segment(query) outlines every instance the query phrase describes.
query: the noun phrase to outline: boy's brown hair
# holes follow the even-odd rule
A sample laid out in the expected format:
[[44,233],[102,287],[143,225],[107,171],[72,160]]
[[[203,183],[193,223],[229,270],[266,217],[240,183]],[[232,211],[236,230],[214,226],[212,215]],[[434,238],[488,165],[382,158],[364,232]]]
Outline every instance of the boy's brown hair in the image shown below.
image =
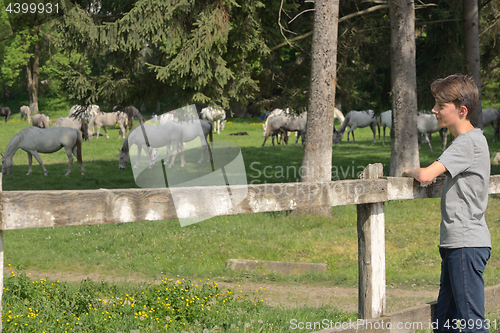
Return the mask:
[[476,108],[479,100],[479,94],[477,86],[471,78],[460,74],[455,74],[442,79],[435,80],[431,85],[431,90],[435,98],[437,103],[453,103],[457,109],[461,106],[465,106],[468,111],[465,119],[470,119]]

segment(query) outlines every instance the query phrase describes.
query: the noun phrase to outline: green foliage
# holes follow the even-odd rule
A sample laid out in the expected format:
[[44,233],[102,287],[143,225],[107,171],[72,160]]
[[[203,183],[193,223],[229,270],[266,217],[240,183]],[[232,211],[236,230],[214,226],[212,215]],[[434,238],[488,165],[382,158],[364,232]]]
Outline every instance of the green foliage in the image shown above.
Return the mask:
[[33,280],[22,270],[9,265],[11,272],[4,285],[2,320],[3,324],[3,332],[112,332],[155,332],[159,330],[171,332],[270,332],[290,332],[289,317],[302,322],[320,321],[326,317],[333,322],[341,322],[356,321],[356,315],[325,307],[317,309],[284,310],[265,306],[262,299],[257,298],[258,290],[252,295],[243,295],[233,287],[223,290],[214,282],[204,281],[193,282],[183,279],[174,280],[165,278],[158,284],[147,283],[122,291],[117,286],[104,281],[96,282],[86,279],[78,285],[72,285],[66,282],[52,281],[45,279]]

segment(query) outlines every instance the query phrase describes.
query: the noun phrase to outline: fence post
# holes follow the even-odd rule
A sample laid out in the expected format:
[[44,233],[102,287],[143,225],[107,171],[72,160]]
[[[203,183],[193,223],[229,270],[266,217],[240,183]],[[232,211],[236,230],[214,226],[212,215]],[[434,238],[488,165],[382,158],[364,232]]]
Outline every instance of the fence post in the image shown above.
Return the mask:
[[[358,257],[359,277],[359,289],[358,310],[360,319],[367,319],[379,317],[384,314],[386,305],[385,272],[385,227],[384,202],[379,203],[363,204],[357,204]],[[383,176],[383,167],[381,163],[375,163],[367,166],[360,176],[361,179],[376,179]]]

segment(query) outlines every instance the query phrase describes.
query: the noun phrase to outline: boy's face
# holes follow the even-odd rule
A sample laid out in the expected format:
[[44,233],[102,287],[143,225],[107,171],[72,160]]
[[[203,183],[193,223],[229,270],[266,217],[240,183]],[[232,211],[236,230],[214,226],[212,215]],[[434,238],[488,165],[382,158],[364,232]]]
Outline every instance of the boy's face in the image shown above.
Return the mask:
[[447,128],[451,125],[456,124],[460,119],[460,113],[461,109],[456,107],[454,103],[450,102],[445,103],[441,103],[436,101],[436,103],[432,110],[433,113],[435,114],[438,121],[438,125],[442,128]]

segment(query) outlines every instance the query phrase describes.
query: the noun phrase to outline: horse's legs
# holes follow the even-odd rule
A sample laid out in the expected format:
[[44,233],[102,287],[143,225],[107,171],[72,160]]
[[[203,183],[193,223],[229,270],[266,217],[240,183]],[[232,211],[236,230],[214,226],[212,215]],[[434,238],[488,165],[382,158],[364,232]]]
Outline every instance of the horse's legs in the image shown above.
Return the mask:
[[[65,147],[66,152],[68,159],[68,170],[65,176],[69,176],[67,175],[71,174],[72,169],[73,157],[73,149],[68,147]],[[75,155],[76,157],[76,154]]]
[[109,139],[109,136],[107,132],[106,126],[103,126],[104,131],[106,135],[107,139]]
[[48,173],[40,157],[36,151],[32,151],[31,154],[29,151],[28,154],[29,166],[29,170],[28,174],[31,174],[32,170],[32,160],[31,155],[35,157],[35,158],[41,166],[45,176],[47,176],[47,172]]
[[375,123],[372,123],[371,128],[373,135],[373,143],[376,143],[376,132]]
[[384,124],[383,129],[383,146],[385,146],[385,139],[386,131],[386,127]]
[[25,175],[30,175],[32,172],[32,154],[28,152],[27,151],[29,165],[29,169],[27,174]]
[[442,143],[442,151],[444,151],[446,150],[447,140],[447,129],[445,128],[441,128],[439,132],[441,137]]
[[427,141],[431,152],[433,151],[431,143],[432,137],[430,133],[428,133],[424,134],[424,135]]
[[296,140],[294,144],[294,146],[296,146],[300,137],[302,133],[300,130],[296,136]]

